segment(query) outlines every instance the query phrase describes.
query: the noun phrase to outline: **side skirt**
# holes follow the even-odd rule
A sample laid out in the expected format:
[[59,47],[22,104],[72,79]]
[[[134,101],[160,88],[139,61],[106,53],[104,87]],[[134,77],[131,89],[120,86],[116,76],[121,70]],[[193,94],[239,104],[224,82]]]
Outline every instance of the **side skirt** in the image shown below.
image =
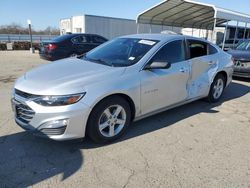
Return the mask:
[[158,109],[154,111],[150,112],[146,114],[141,115],[137,117],[135,117],[134,122],[150,116],[163,112],[176,107],[181,106],[185,104],[187,104],[200,99],[207,97],[208,96],[200,96],[202,97],[197,97],[192,99],[186,100],[179,103],[174,104],[160,109]]

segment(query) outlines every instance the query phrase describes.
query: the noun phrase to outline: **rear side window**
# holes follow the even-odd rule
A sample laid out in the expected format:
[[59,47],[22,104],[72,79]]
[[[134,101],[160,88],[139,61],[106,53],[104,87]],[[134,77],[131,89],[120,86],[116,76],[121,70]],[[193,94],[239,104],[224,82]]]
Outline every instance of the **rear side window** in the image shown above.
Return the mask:
[[105,38],[97,36],[92,36],[93,43],[103,43],[107,41]]
[[174,41],[167,44],[159,50],[153,58],[152,60],[155,61],[161,61],[165,62],[174,63],[182,61],[186,60],[185,59],[185,53],[184,42],[181,40],[176,40],[178,41]]
[[84,43],[89,42],[88,36],[80,35],[82,36],[77,36],[71,39],[72,42],[76,44],[80,44]]
[[202,56],[208,55],[207,44],[207,43],[201,41],[189,40],[188,41],[188,46],[190,54],[190,58],[194,58]]
[[217,53],[218,51],[215,47],[209,44],[208,45],[208,51],[209,55],[211,55]]

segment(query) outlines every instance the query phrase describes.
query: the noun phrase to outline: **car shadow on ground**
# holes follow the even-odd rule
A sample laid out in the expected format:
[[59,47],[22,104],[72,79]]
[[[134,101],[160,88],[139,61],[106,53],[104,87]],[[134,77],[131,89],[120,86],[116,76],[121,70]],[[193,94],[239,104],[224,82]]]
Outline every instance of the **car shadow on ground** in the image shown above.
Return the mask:
[[[22,132],[13,134],[0,137],[0,187],[28,187],[47,179],[60,174],[61,182],[62,181],[78,171],[83,165],[84,161],[84,157],[81,150],[100,147],[104,147],[104,145],[95,144],[88,139],[84,139],[84,141],[78,141],[58,142],[46,139],[38,138],[26,132]],[[238,98],[243,96],[250,92],[250,87],[234,82],[226,89],[221,102],[214,104],[210,104],[203,100],[201,100],[152,116],[134,123],[130,126],[126,134],[120,139],[113,143],[114,144],[146,134],[169,126],[184,119],[202,112],[209,113],[219,113],[214,108],[224,102]]]
[[59,179],[62,181],[78,171],[83,164],[84,159],[80,149],[70,142],[58,142],[46,139],[40,138],[35,137],[29,133],[25,132],[18,133],[0,137],[0,187],[27,187],[43,181],[56,175],[60,175]]

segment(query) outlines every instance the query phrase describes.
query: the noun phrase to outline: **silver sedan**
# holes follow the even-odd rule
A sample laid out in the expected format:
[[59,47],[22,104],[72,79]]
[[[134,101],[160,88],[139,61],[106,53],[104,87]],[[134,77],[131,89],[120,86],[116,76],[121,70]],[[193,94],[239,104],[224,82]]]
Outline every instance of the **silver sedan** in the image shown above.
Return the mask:
[[43,65],[28,72],[17,80],[13,89],[12,103],[16,123],[23,128],[40,136],[44,136],[56,140],[62,140],[82,138],[87,135],[96,142],[103,143],[113,141],[122,135],[132,122],[165,110],[206,97],[211,102],[217,102],[221,97],[225,88],[232,81],[233,65],[231,55],[227,54],[214,45],[204,40],[187,36],[159,34],[139,34],[120,37],[105,43],[79,58],[68,58]]

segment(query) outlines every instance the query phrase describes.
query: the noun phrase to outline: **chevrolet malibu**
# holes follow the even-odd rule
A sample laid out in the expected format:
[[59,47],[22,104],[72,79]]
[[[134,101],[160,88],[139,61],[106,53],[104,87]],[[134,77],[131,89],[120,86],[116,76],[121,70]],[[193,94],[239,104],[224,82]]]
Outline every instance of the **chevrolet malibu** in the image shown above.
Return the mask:
[[88,136],[95,142],[103,143],[113,141],[122,135],[133,121],[203,98],[207,98],[211,102],[217,102],[221,97],[225,88],[232,81],[233,65],[231,55],[224,52],[214,45],[202,39],[180,35],[152,34],[138,34],[117,38],[101,45],[80,58],[68,58],[38,67],[26,73],[16,81],[13,91],[12,102],[16,123],[24,129],[30,131],[35,134],[57,140],[64,140],[80,138]]

